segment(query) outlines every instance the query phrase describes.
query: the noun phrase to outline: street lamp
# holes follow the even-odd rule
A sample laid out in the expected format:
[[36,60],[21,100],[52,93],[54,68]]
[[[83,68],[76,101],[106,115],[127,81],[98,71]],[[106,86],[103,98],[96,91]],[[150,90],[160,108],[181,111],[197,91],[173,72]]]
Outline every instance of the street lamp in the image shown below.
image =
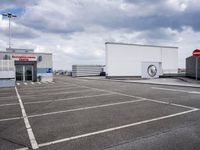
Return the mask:
[[10,21],[11,23],[11,18],[16,17],[17,17],[17,16],[11,13],[3,13],[2,16],[10,18],[9,19],[9,48],[11,48],[11,24]]

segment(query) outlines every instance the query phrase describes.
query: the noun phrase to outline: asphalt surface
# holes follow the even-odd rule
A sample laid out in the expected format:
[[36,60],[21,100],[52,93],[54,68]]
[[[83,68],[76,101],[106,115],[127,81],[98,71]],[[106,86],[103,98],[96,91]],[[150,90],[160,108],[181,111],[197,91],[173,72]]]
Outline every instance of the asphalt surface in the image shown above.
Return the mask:
[[4,150],[11,149],[31,149],[35,146],[42,150],[56,149],[63,150],[143,150],[200,150],[200,89],[196,88],[191,88],[171,86],[141,84],[133,83],[124,83],[111,81],[91,80],[66,77],[56,76],[54,82],[38,84],[39,83],[29,83],[26,85],[22,83],[14,88],[4,88],[0,89],[0,149]]

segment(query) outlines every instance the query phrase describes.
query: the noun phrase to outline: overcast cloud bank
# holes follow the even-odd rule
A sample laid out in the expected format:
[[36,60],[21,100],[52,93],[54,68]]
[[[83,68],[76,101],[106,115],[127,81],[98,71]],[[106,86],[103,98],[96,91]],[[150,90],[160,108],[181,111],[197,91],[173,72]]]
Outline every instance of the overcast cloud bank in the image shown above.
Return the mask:
[[[70,69],[72,64],[104,64],[105,47],[104,43],[108,41],[117,42],[133,43],[159,45],[178,46],[179,48],[179,66],[184,68],[185,58],[191,55],[193,49],[200,48],[200,33],[200,6],[197,0],[165,0],[167,1],[159,0],[66,0],[58,0],[54,1],[44,0],[12,0],[14,1],[1,0],[0,5],[1,8],[0,13],[10,11],[15,13],[19,16],[12,21],[12,46],[19,48],[33,48],[39,52],[52,52],[54,55],[54,69]],[[7,46],[8,40],[8,19],[0,17],[0,49],[4,51]]]

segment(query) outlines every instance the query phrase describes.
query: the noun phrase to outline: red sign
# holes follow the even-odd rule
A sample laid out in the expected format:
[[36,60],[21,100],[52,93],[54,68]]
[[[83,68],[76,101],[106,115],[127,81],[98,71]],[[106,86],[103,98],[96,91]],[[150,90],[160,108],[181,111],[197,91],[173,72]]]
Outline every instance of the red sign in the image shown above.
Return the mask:
[[36,56],[22,56],[16,55],[12,55],[12,59],[14,60],[23,61],[35,61],[36,60]]
[[198,49],[197,49],[193,51],[193,56],[200,57],[200,50]]

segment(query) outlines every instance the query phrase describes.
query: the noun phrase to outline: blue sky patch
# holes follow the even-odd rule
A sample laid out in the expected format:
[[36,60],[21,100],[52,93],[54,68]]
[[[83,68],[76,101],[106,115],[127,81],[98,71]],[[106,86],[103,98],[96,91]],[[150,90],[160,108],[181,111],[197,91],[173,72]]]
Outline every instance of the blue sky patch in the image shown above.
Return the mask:
[[3,13],[8,13],[9,12],[15,14],[15,15],[20,16],[24,14],[25,10],[25,8],[21,7],[17,7],[13,8],[1,9],[0,10],[1,15]]

